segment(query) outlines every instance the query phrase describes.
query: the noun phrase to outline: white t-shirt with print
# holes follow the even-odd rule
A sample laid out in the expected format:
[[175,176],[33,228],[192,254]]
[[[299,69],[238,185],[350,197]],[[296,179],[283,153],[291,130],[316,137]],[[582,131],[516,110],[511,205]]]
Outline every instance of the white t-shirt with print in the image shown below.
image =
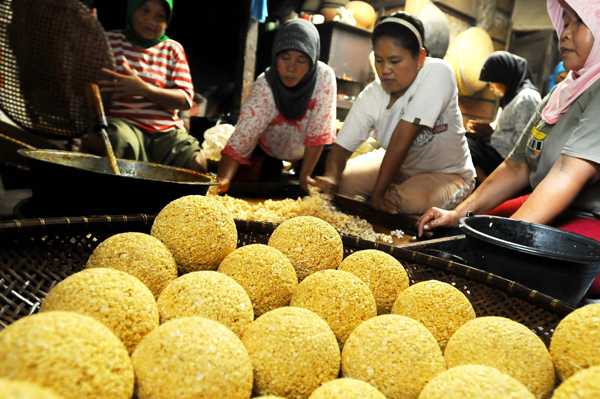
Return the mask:
[[466,138],[461,114],[458,104],[458,92],[455,74],[447,61],[428,57],[413,83],[402,97],[397,100],[389,110],[390,95],[385,90],[380,82],[375,81],[370,84],[359,94],[343,124],[335,143],[352,152],[368,139],[372,131],[380,146],[387,149],[393,132],[400,119],[426,127],[416,137],[401,168],[402,173],[408,177],[418,174],[429,174],[438,173],[459,175],[467,181],[476,177]]

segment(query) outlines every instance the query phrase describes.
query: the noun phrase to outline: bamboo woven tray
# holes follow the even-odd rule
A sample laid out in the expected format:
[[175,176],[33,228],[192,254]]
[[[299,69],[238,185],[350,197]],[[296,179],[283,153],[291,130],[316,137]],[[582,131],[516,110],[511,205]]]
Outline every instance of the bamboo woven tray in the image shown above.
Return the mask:
[[[97,245],[109,236],[126,231],[149,232],[155,216],[143,215],[31,219],[0,222],[0,329],[23,317],[37,312],[47,293],[58,283],[70,275],[83,269],[88,258]],[[563,317],[574,310],[571,306],[518,284],[478,269],[409,250],[347,236],[342,236],[345,256],[362,249],[378,249],[389,253],[405,264],[411,283],[434,279],[452,284],[467,296],[473,305],[477,316],[503,316],[526,325],[548,345],[555,328]],[[246,221],[236,221],[239,246],[255,243],[266,243],[276,224]]]

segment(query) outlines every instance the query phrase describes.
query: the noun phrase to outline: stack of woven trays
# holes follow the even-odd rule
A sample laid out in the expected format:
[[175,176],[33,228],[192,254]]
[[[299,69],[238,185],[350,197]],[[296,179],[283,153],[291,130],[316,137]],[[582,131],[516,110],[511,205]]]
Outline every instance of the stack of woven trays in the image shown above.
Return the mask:
[[[154,219],[154,215],[134,215],[32,219],[0,222],[0,330],[20,318],[37,312],[47,293],[60,281],[84,268],[87,260],[97,245],[110,236],[123,232],[138,232],[149,233]],[[345,256],[362,249],[377,249],[389,253],[404,264],[412,284],[428,280],[437,280],[450,283],[466,295],[471,302],[478,316],[500,316],[509,318],[530,328],[548,347],[555,328],[562,318],[574,310],[570,305],[508,280],[472,267],[405,249],[348,236],[342,236]],[[277,226],[271,223],[236,220],[239,246],[257,243],[267,244],[270,235]]]

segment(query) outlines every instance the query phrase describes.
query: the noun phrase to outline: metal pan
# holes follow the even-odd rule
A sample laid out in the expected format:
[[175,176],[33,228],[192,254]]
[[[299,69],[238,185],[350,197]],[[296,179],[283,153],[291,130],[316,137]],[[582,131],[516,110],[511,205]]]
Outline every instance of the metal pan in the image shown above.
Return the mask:
[[135,214],[139,213],[156,214],[166,205],[174,199],[188,195],[205,195],[209,187],[218,184],[218,179],[195,171],[152,163],[117,159],[120,175],[115,175],[107,158],[88,154],[65,151],[19,149],[18,153],[27,158],[31,173],[32,183],[33,203],[29,208],[35,210],[35,217],[103,215],[118,214]]

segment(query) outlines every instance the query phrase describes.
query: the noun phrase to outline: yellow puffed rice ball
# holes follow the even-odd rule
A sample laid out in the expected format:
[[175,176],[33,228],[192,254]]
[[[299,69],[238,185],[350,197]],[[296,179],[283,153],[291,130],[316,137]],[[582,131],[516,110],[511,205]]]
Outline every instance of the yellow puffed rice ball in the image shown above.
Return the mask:
[[392,256],[384,252],[377,250],[361,250],[350,255],[343,260],[337,270],[346,271],[356,275],[367,284],[373,293],[377,306],[378,314],[389,314],[395,300],[402,291],[409,287],[410,282],[405,269],[401,262]]
[[295,269],[300,282],[309,275],[315,272],[328,269],[337,269],[343,258],[343,245],[340,234],[328,223],[321,219],[310,216],[298,216],[283,222],[274,230],[267,244],[279,250],[290,260]]
[[163,208],[156,217],[151,229],[151,235],[157,238],[167,246],[173,254],[180,270],[184,273],[203,270],[216,270],[223,259],[237,247],[237,231],[234,219],[231,213],[224,205],[210,197],[198,195],[191,195],[176,199]]
[[525,326],[508,318],[493,316],[477,318],[468,322],[458,329],[450,339],[444,353],[448,368],[469,364],[485,365],[496,368],[514,378],[528,388],[538,399],[550,398],[555,385],[555,373],[553,364],[547,349],[541,339]]
[[444,359],[440,348],[432,334],[422,325],[413,319],[397,315],[382,315],[367,320],[356,328],[347,340],[342,352],[342,376],[362,380],[372,385],[382,392],[389,399],[416,399],[425,385],[438,374],[446,369]]
[[49,311],[22,318],[0,332],[0,375],[10,379],[25,380],[53,390],[66,399],[131,399],[134,388],[134,376],[132,364],[128,353],[124,345],[106,326],[92,318],[73,312]]
[[271,310],[284,306],[288,306],[291,300],[293,292],[298,285],[298,279],[294,268],[287,257],[275,248],[260,244],[253,244],[240,247],[228,255],[221,263],[217,271],[231,277],[242,286],[248,295],[252,303],[255,318]]
[[138,399],[190,399],[194,398],[215,399],[249,399],[252,391],[252,366],[247,352],[238,337],[223,325],[214,321],[199,317],[185,317],[166,322],[147,335],[139,344],[132,356],[136,379],[136,394]]
[[381,392],[371,385],[363,381],[349,378],[341,378],[325,383],[314,391],[308,399],[386,399],[385,397]]
[[600,366],[592,366],[592,367],[579,370],[560,384],[553,394],[552,399],[595,399],[600,398]]
[[466,296],[456,288],[445,282],[433,280],[416,283],[403,291],[396,300],[392,309],[392,313],[409,317],[418,321],[428,328],[438,342],[443,352],[450,338],[456,330],[469,321],[475,319],[476,315],[472,305]]
[[600,304],[592,304],[577,309],[560,321],[552,337],[550,348],[550,354],[556,368],[557,374],[561,380],[567,379],[580,369],[589,367],[595,365],[600,365]]
[[175,280],[164,289],[157,301],[161,324],[173,319],[183,317],[199,316],[219,322],[241,337],[245,329],[254,319],[251,301],[244,289],[232,278],[216,271],[200,271],[186,274]]
[[298,307],[282,307],[266,313],[254,321],[245,331],[242,340],[251,358],[254,372],[254,392],[255,396],[266,395],[276,395],[291,399],[305,399],[319,386],[338,377],[340,366],[340,352],[336,338],[327,323],[313,312]]
[[4,378],[0,378],[0,399],[61,399],[62,397],[49,388],[44,388],[36,384],[27,381],[9,380]]
[[105,268],[94,268],[80,271],[59,282],[48,294],[42,304],[40,311],[71,311],[92,317],[107,326],[123,343],[130,354],[143,337],[159,325],[159,315],[156,302],[150,290],[140,281],[132,275],[117,270]]
[[86,263],[86,269],[99,267],[112,268],[132,275],[144,283],[157,299],[163,288],[178,277],[177,264],[170,250],[158,239],[148,234],[133,232],[127,232],[114,235],[106,239],[96,247]]
[[515,379],[504,373],[492,367],[479,365],[465,365],[452,368],[439,374],[426,385],[419,396],[419,399],[535,399],[535,397],[526,387]]
[[374,297],[368,286],[354,274],[339,270],[324,270],[310,275],[299,284],[293,295],[290,305],[307,309],[312,311],[326,321],[334,333],[341,348],[353,330],[364,321],[378,315]]

